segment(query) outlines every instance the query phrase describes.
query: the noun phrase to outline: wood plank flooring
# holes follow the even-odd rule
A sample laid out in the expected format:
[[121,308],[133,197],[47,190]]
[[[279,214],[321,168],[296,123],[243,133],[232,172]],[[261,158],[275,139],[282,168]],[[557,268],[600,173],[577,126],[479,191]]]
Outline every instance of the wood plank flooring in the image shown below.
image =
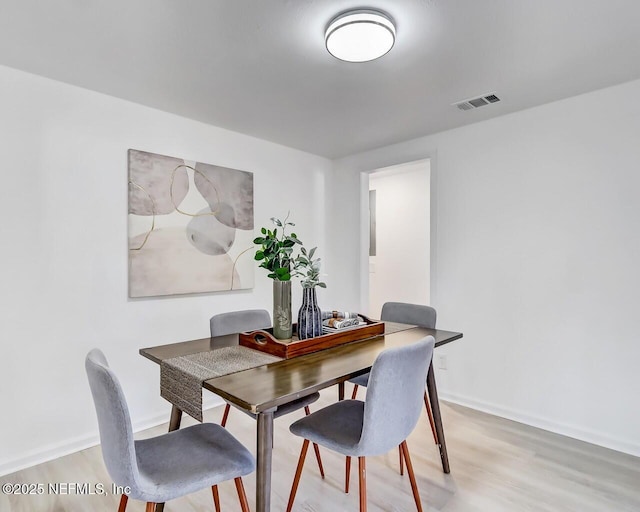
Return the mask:
[[[458,406],[441,403],[451,466],[451,475],[442,474],[439,457],[425,414],[408,442],[425,512],[517,512],[521,511],[640,512],[640,459]],[[103,483],[108,492],[107,496],[51,495],[9,496],[0,493],[0,512],[117,512],[119,497],[110,493],[111,481],[104,467],[98,446],[0,478],[0,483],[43,483],[56,482]],[[358,510],[357,464],[352,465],[351,490],[349,495],[344,494],[344,458],[322,448],[326,479],[322,481],[313,457],[307,458],[294,508],[298,512],[337,512]],[[400,477],[398,470],[398,451],[394,450],[385,456],[366,459],[369,512],[410,512],[415,510],[408,476]],[[288,425],[304,413],[300,412],[275,421],[272,511],[285,511],[302,440],[288,433]],[[167,503],[166,512],[214,511],[210,489]],[[232,410],[227,428],[249,448],[255,450],[255,421],[240,412]],[[220,485],[222,511],[229,512],[240,510],[233,481]],[[336,399],[336,389],[323,391],[321,401],[311,406],[314,411]],[[245,481],[250,507],[254,510],[255,475],[250,475]],[[223,413],[222,407],[205,412],[205,420],[219,422]],[[150,437],[166,431],[167,424],[139,433],[138,438]],[[129,500],[128,512],[144,511],[144,503]],[[184,417],[183,427],[194,421]],[[167,404],[167,421],[171,409]]]

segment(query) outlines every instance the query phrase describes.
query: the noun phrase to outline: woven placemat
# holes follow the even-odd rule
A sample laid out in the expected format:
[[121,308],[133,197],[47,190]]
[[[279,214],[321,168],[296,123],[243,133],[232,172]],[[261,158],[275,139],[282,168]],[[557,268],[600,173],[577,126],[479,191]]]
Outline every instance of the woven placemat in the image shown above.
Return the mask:
[[202,385],[204,381],[212,378],[230,374],[279,361],[281,358],[245,347],[239,346],[232,346],[168,359],[161,362],[161,376],[160,380],[161,396],[200,422],[203,420],[202,409]]

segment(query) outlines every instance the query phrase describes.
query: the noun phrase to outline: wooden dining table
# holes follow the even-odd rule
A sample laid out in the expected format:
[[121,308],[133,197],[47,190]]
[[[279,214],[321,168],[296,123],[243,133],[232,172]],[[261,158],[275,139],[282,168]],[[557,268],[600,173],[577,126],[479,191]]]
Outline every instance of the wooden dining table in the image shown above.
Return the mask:
[[[367,339],[284,360],[204,381],[203,386],[238,407],[254,413],[257,417],[257,445],[256,512],[270,512],[273,427],[273,414],[277,407],[331,386],[338,384],[338,399],[344,399],[344,381],[369,371],[378,354],[385,349],[410,344],[428,335],[434,336],[436,348],[461,338],[463,333],[386,322],[384,334]],[[238,344],[238,334],[206,338],[140,349],[140,354],[158,364],[167,359],[207,351]],[[433,366],[431,363],[426,384],[434,422],[436,442],[439,448],[443,471],[448,474],[450,470]],[[169,430],[175,430],[180,427],[182,412],[175,404],[172,408]]]

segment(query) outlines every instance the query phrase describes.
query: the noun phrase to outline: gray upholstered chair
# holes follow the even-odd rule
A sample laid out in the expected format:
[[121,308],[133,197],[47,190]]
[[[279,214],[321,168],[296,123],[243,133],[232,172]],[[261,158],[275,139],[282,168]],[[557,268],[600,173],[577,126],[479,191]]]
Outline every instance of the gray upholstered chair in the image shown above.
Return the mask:
[[425,383],[434,348],[434,337],[428,336],[413,344],[387,349],[378,356],[371,369],[366,402],[355,400],[343,400],[335,403],[293,423],[290,428],[292,433],[304,438],[303,444],[286,512],[291,512],[309,442],[315,442],[350,458],[358,456],[359,468],[360,512],[366,511],[366,482],[365,457],[381,455],[400,444],[404,456],[415,502],[419,512],[422,508],[406,440],[418,422]]
[[[247,331],[251,331],[265,329],[271,326],[271,320],[268,311],[260,309],[229,312],[215,315],[210,319],[210,331],[212,337],[238,333]],[[278,407],[274,413],[274,419],[299,410],[304,409],[306,415],[310,414],[309,405],[317,401],[320,397],[319,393],[314,393]],[[320,454],[319,447],[314,443],[314,450],[320,473],[322,478],[325,478],[322,460]],[[222,427],[226,427],[227,422],[230,410],[230,405],[227,401],[224,411],[221,423]],[[243,409],[238,409],[248,415],[257,418],[257,416],[250,412]]]
[[154,512],[157,504],[174,499],[211,486],[216,511],[219,512],[219,498],[217,484],[234,478],[243,512],[250,512],[241,477],[255,471],[255,461],[251,453],[224,428],[215,424],[199,424],[149,439],[134,441],[132,427],[126,400],[118,380],[110,368],[104,355],[100,350],[94,349],[86,357],[85,365],[98,419],[102,452],[105,464],[110,475],[116,485],[130,488],[129,494],[123,494],[120,501],[119,512],[125,511],[129,497],[146,502],[146,512]]
[[[389,322],[403,323],[431,329],[435,329],[437,317],[437,313],[435,309],[429,306],[406,303],[394,302],[388,302],[383,305],[381,313],[381,320]],[[349,380],[354,386],[351,398],[356,399],[359,386],[366,387],[369,379],[369,373],[367,373]],[[426,390],[423,399],[435,443],[438,444],[434,420]],[[401,448],[399,448],[399,453],[400,473],[403,474],[403,453]],[[348,487],[349,473],[347,472],[345,487],[346,492],[348,492]]]

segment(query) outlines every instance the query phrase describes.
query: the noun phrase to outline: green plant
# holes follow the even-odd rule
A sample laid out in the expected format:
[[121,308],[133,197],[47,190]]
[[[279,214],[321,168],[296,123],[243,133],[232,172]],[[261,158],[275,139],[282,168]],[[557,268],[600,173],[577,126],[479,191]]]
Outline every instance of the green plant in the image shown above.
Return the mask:
[[[265,228],[261,228],[261,236],[254,239],[254,244],[262,246],[255,252],[255,261],[261,261],[260,267],[269,270],[268,277],[275,280],[285,281],[289,281],[292,275],[298,275],[298,268],[302,265],[294,255],[294,246],[302,244],[295,233],[286,234],[287,226],[295,226],[293,222],[288,222],[289,213],[283,222],[273,216],[271,219],[275,226],[273,231]],[[279,235],[278,231],[279,227],[281,231]]]
[[296,274],[302,276],[301,284],[303,288],[313,288],[316,286],[326,288],[326,284],[320,281],[320,258],[313,259],[313,257],[317,248],[313,248],[307,253],[306,249],[302,246],[301,251],[302,254],[298,256],[296,260],[300,268],[307,269],[304,271],[298,270]]

